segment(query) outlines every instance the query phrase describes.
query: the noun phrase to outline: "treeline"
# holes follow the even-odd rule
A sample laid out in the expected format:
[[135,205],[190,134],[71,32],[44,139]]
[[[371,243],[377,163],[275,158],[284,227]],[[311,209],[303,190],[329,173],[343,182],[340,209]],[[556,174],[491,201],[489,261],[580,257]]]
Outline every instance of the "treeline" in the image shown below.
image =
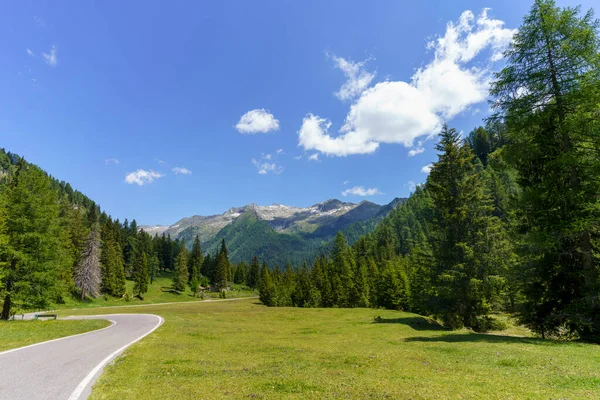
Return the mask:
[[499,328],[501,324],[492,317],[495,312],[514,312],[523,323],[542,336],[560,336],[600,342],[600,43],[598,35],[599,25],[591,10],[583,15],[578,8],[558,8],[552,0],[536,0],[505,55],[506,67],[495,75],[491,85],[492,105],[495,111],[483,127],[476,128],[464,139],[454,129],[444,126],[437,140],[438,161],[433,164],[427,180],[407,201],[395,210],[370,234],[348,247],[342,234],[338,235],[331,255],[318,257],[311,266],[271,273],[267,268],[261,274],[260,293],[263,303],[274,306],[325,307],[381,307],[406,310],[438,317],[450,328],[469,327],[479,331]]
[[[233,277],[234,267],[230,265],[224,241],[214,256],[203,254],[197,236],[189,253],[184,241],[171,240],[170,236],[151,236],[138,228],[136,222],[114,220],[93,201],[63,181],[59,181],[17,155],[0,148],[0,301],[2,305],[1,319],[9,319],[14,312],[46,308],[64,302],[67,295],[82,299],[104,295],[129,299],[133,296],[142,297],[155,278],[163,271],[173,273],[173,291],[182,292],[189,286],[194,293],[199,293],[201,285],[212,283],[216,290],[224,289]],[[134,281],[133,293],[128,293],[126,289],[126,278]]]

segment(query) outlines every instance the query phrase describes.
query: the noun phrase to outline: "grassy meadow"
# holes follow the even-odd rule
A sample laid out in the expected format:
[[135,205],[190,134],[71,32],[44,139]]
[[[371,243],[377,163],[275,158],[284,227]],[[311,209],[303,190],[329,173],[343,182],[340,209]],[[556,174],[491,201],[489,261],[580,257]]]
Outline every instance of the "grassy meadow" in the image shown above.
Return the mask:
[[110,325],[110,322],[103,320],[47,320],[43,321],[39,320],[17,320],[13,321],[0,321],[0,351],[16,348],[28,345],[58,338],[77,334],[102,328]]
[[[165,324],[147,338],[131,347],[113,364],[106,368],[94,387],[91,399],[141,398],[146,399],[282,399],[356,398],[391,399],[600,399],[600,346],[493,334],[478,334],[467,331],[447,331],[434,322],[410,313],[369,309],[326,309],[266,308],[253,299],[228,302],[183,303],[154,307],[144,307],[143,312],[159,314],[165,318]],[[140,312],[139,308],[121,308],[118,312]],[[73,312],[62,311],[63,316],[92,311],[81,310]],[[112,309],[96,309],[93,313],[111,313]],[[510,335],[526,332],[515,328]]]
[[[90,308],[112,306],[121,306],[145,304],[198,301],[219,298],[219,293],[213,292],[205,292],[203,298],[194,297],[188,286],[185,293],[178,293],[171,291],[172,281],[170,274],[164,273],[164,275],[155,279],[153,283],[148,285],[148,291],[141,300],[137,297],[129,296],[129,299],[106,296],[102,296],[92,299],[81,300],[73,297],[65,298],[65,303],[56,305],[57,309]],[[256,297],[258,293],[238,285],[233,284],[231,292],[227,292],[227,298]],[[126,292],[131,295],[133,292],[134,281],[126,280]]]

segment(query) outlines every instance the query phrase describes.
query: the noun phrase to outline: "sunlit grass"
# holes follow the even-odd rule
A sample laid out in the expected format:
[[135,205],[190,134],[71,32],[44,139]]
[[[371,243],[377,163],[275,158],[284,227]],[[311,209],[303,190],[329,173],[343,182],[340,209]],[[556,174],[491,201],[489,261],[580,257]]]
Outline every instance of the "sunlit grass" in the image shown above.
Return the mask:
[[103,320],[50,320],[46,321],[34,320],[0,321],[0,351],[11,349],[49,340],[81,333],[98,329],[108,326],[110,322]]
[[[430,399],[449,398],[472,399],[568,399],[600,398],[600,348],[596,345],[558,342],[536,339],[445,330],[434,322],[410,313],[367,309],[318,309],[266,308],[253,299],[231,302],[213,302],[144,307],[144,312],[160,314],[166,323],[151,335],[132,347],[113,365],[106,368],[93,390],[92,399],[119,399],[124,398],[173,399],[224,398],[240,399],[321,398]],[[118,312],[140,312],[137,308],[123,308]]]
[[[219,293],[213,292],[205,292],[204,298],[194,297],[188,286],[185,292],[181,293],[176,293],[171,290],[172,281],[170,275],[166,274],[164,276],[156,278],[153,283],[148,286],[148,292],[144,294],[142,299],[132,296],[134,283],[133,281],[126,281],[126,292],[131,295],[127,298],[118,298],[107,296],[103,296],[93,299],[86,299],[84,302],[76,298],[66,298],[64,304],[56,305],[57,309],[74,308],[82,308],[112,306],[116,306],[178,302],[197,301],[209,299],[219,299]],[[228,298],[251,297],[256,296],[259,294],[238,285],[232,285],[232,290],[226,294]]]

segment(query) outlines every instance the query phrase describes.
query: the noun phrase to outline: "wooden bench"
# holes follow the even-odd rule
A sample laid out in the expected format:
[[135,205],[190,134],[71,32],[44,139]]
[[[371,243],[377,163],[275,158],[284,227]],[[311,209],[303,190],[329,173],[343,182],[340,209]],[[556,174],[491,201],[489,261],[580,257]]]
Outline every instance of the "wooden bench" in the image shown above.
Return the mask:
[[57,318],[57,314],[35,314],[34,319],[36,320],[42,318],[53,318],[55,321]]

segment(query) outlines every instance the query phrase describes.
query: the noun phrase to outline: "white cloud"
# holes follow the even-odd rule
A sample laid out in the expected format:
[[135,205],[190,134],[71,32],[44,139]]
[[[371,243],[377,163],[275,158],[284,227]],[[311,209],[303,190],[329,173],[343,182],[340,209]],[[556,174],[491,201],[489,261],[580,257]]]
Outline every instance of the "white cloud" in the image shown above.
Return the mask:
[[341,194],[345,197],[349,195],[364,196],[370,196],[382,194],[377,188],[368,188],[366,189],[362,186],[355,186],[355,187],[348,189],[344,190]]
[[276,150],[276,154],[285,154],[284,150],[281,148]]
[[426,150],[422,147],[418,147],[411,149],[408,153],[408,155],[412,157],[413,156],[423,153]]
[[165,161],[157,158],[155,158],[155,160],[158,164],[162,164],[161,165],[166,163]]
[[364,138],[359,135],[350,133],[337,137],[331,137],[328,132],[332,122],[318,116],[309,113],[304,119],[301,127],[298,132],[299,136],[299,144],[306,150],[316,150],[328,155],[344,156],[354,154],[364,154],[373,152],[378,148],[379,144],[373,141],[365,143]]
[[248,134],[261,133],[265,133],[279,129],[279,122],[273,115],[263,108],[264,109],[256,109],[249,111],[242,116],[236,125],[236,129],[241,133]]
[[347,80],[335,95],[341,100],[349,100],[361,94],[371,83],[375,76],[375,73],[369,73],[362,67],[371,59],[356,63],[346,59],[332,55],[332,58],[338,68],[343,72],[347,79]]
[[310,156],[309,156],[308,160],[311,161],[319,161],[319,154],[317,153],[315,153]]
[[175,167],[171,170],[176,174],[181,174],[185,175],[192,174],[192,171],[184,167]]
[[151,183],[156,179],[160,178],[164,176],[164,174],[159,173],[152,170],[147,170],[139,169],[136,171],[130,173],[126,175],[125,182],[129,184],[136,184],[140,186]]
[[328,131],[331,126],[331,121],[316,115],[307,114],[299,131],[299,145],[306,150],[315,150],[331,156],[345,156],[353,154],[365,154],[375,152],[381,143],[397,143],[412,148],[417,138],[436,134],[444,121],[452,118],[487,98],[491,71],[487,67],[481,68],[470,65],[474,58],[480,55],[487,65],[500,59],[502,51],[507,47],[516,30],[506,29],[503,21],[489,18],[487,8],[477,17],[470,11],[463,12],[458,22],[448,22],[445,35],[428,43],[428,48],[433,50],[434,55],[432,60],[414,73],[409,82],[399,81],[384,81],[365,89],[353,103],[337,136],[332,136]]
[[296,156],[294,158],[295,160],[299,160],[303,158],[303,156],[301,155]]
[[49,52],[50,53],[42,53],[46,63],[51,66],[54,67],[58,64],[56,47],[53,45]]
[[407,186],[409,187],[409,191],[412,192],[416,189],[417,185],[416,183],[415,185],[415,182],[411,180],[411,181],[408,182]]
[[105,165],[114,164],[118,164],[120,163],[118,159],[114,158],[108,158],[110,159],[105,159]]
[[343,185],[346,185],[350,183],[350,181],[349,180],[345,180],[343,183]]
[[35,53],[31,50],[28,48],[27,47],[26,51],[28,55],[33,57],[34,55],[35,57]]
[[423,173],[429,174],[430,173],[433,166],[433,164],[428,164],[424,166],[423,166],[421,170],[422,174]]
[[264,155],[258,160],[254,158],[251,160],[252,164],[256,167],[259,174],[264,175],[270,173],[279,174],[283,171],[283,167],[274,162],[268,162],[271,158],[270,154]]

